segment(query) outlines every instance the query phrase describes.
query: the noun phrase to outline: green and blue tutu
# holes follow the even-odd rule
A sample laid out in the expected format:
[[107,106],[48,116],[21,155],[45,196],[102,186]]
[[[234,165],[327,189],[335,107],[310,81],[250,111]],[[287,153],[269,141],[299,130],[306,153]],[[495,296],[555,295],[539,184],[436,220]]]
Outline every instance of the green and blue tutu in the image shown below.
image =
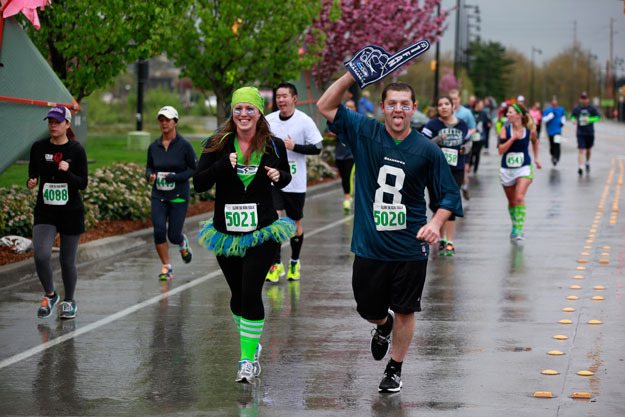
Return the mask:
[[212,219],[200,223],[200,230],[198,236],[198,240],[200,244],[217,255],[229,257],[232,256],[241,257],[245,256],[247,249],[253,247],[260,245],[265,242],[271,240],[281,243],[291,238],[295,233],[296,229],[295,222],[289,218],[282,217],[269,225],[253,232],[237,235],[233,235],[221,232],[215,229]]

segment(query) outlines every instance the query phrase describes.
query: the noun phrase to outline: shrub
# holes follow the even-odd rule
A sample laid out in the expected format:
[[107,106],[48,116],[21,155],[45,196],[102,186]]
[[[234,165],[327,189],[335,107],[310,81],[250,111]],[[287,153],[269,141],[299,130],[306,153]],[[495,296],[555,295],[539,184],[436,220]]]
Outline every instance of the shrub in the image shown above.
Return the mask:
[[327,178],[336,178],[337,174],[336,173],[327,162],[323,161],[320,156],[309,156],[307,159],[307,180],[315,180]]
[[23,186],[14,185],[9,188],[0,188],[0,199],[3,203],[0,209],[0,236],[13,235],[28,237],[32,236],[33,210],[36,202],[37,188],[30,190]]
[[[151,187],[145,180],[144,173],[144,167],[134,163],[118,163],[100,168],[90,175],[88,188],[82,192],[85,209],[85,226],[87,230],[92,228],[101,220],[144,220],[150,218],[151,202],[150,203]],[[15,235],[28,237],[32,236],[33,210],[36,203],[37,189],[29,190],[25,187],[15,185],[9,188],[0,188],[0,201],[4,202],[0,210],[0,236]],[[214,190],[197,194],[191,187],[190,203],[214,200]]]
[[84,200],[99,209],[99,220],[134,220],[150,218],[150,186],[145,180],[143,167],[134,163],[118,163],[97,169],[90,177],[89,184],[84,193]]
[[[33,213],[37,195],[37,188],[30,190],[25,187],[15,186],[8,188],[0,188],[0,198],[4,203],[0,211],[0,236],[13,235],[28,237],[32,237],[32,227],[34,219]],[[85,225],[86,229],[91,228],[97,224],[98,218],[98,207],[85,202]]]
[[192,204],[202,201],[210,201],[214,200],[214,186],[211,190],[199,193],[197,193],[194,189],[191,180],[191,187],[190,194],[189,203]]

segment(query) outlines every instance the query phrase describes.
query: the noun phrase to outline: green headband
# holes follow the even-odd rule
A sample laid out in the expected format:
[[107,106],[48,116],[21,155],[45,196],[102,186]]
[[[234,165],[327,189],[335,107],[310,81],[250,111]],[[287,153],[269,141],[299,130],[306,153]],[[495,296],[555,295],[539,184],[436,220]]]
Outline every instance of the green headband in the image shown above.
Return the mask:
[[512,105],[517,111],[519,113],[523,115],[523,113],[519,106],[516,104],[512,104]]
[[263,115],[264,100],[260,93],[258,89],[254,87],[242,87],[233,92],[231,108],[233,110],[235,106],[240,103],[248,103],[254,105]]

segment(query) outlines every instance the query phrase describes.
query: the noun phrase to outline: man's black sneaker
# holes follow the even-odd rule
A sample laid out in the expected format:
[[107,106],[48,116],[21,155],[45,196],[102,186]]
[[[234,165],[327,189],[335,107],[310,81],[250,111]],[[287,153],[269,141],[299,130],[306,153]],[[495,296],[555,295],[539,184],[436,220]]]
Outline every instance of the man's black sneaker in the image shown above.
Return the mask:
[[578,168],[578,175],[581,176],[583,175],[583,171],[582,168]]
[[42,299],[40,306],[38,309],[37,316],[42,319],[50,316],[54,310],[54,309],[60,298],[56,292],[51,298],[45,295]]
[[384,376],[380,383],[378,391],[381,393],[395,393],[400,391],[402,387],[401,376],[399,371],[389,363],[386,368],[384,372]]
[[372,337],[370,346],[372,355],[375,360],[381,360],[385,357],[388,352],[390,344],[392,332],[392,328],[394,319],[394,312],[390,309],[387,320],[390,320],[391,329],[387,335],[382,334],[379,330],[377,326],[371,331]]
[[590,164],[588,163],[586,163],[585,166],[586,173],[589,174],[590,172]]

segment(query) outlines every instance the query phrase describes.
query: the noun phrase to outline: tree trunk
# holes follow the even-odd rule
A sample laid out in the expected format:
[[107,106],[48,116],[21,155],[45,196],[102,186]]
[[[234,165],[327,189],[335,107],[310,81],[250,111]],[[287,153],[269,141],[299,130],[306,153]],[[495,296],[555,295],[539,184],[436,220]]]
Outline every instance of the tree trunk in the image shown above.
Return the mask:
[[217,123],[219,128],[226,120],[229,116],[230,112],[230,102],[233,90],[228,87],[223,87],[217,88],[214,91],[217,101]]

